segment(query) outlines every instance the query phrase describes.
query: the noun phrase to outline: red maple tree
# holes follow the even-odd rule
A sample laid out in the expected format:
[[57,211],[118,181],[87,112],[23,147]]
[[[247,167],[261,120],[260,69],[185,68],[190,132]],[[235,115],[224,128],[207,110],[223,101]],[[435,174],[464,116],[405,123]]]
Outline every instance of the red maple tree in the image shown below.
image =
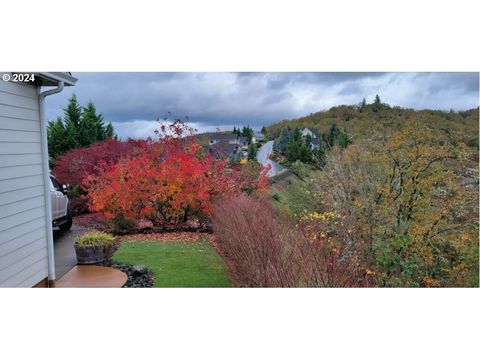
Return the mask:
[[93,144],[89,147],[73,149],[62,155],[57,160],[53,172],[60,182],[66,184],[79,185],[84,191],[83,182],[84,178],[90,175],[96,175],[101,171],[117,163],[120,159],[128,157],[135,157],[143,153],[148,148],[151,143],[151,139],[142,140],[132,139],[121,141],[110,138],[105,141]]
[[103,166],[96,174],[85,176],[83,183],[88,190],[88,196],[91,210],[104,213],[108,219],[113,219],[126,217],[137,220],[148,219],[155,225],[174,224],[187,221],[190,216],[194,215],[199,218],[210,215],[214,200],[242,191],[258,191],[267,185],[266,174],[261,167],[251,165],[230,169],[226,160],[216,159],[205,153],[193,134],[193,129],[181,121],[177,120],[168,125],[162,124],[156,133],[159,139],[150,141],[147,150],[134,157],[130,156],[119,160],[112,166]]

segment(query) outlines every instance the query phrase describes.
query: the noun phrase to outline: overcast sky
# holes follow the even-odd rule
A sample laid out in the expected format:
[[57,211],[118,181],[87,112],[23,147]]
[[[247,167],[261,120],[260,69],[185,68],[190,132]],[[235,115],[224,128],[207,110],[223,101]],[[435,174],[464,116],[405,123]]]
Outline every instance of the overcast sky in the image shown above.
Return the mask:
[[75,92],[82,106],[92,100],[107,122],[112,122],[117,133],[123,138],[150,136],[156,127],[155,118],[162,118],[169,112],[180,118],[188,116],[192,125],[200,131],[230,130],[234,126],[250,125],[257,129],[266,124],[302,116],[338,105],[359,103],[364,97],[370,103],[376,94],[380,95],[382,101],[394,105],[418,109],[466,110],[479,106],[479,73],[144,73],[77,73],[72,74],[78,78],[77,86],[66,88],[62,93],[47,98],[47,118],[51,120],[62,114],[68,99]]

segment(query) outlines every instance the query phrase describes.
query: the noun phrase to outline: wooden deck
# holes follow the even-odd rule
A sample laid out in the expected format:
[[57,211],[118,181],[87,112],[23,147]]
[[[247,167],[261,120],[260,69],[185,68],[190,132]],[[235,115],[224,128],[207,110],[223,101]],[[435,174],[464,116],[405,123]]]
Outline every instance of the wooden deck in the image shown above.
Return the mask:
[[127,275],[121,271],[110,267],[105,267],[93,265],[77,265],[55,282],[55,287],[60,288],[120,288],[127,282]]

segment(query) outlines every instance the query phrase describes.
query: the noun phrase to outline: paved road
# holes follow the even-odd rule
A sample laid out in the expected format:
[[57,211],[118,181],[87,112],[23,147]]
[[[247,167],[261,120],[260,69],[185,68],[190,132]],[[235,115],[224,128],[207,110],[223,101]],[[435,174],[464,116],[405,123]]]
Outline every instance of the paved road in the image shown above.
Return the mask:
[[285,167],[276,162],[269,159],[269,155],[272,153],[273,149],[273,145],[274,141],[268,141],[258,150],[257,155],[257,161],[261,164],[265,166],[270,163],[271,167],[271,168],[268,174],[269,177],[275,176],[276,174],[285,168]]

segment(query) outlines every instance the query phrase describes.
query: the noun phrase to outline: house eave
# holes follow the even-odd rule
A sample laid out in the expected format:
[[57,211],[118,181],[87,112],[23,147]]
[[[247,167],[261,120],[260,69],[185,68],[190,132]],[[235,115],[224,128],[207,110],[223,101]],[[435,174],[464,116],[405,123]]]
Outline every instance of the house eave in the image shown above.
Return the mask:
[[74,86],[78,79],[74,77],[69,73],[65,72],[39,72],[34,75],[39,78],[41,86],[56,86],[59,82],[63,81],[65,86]]

